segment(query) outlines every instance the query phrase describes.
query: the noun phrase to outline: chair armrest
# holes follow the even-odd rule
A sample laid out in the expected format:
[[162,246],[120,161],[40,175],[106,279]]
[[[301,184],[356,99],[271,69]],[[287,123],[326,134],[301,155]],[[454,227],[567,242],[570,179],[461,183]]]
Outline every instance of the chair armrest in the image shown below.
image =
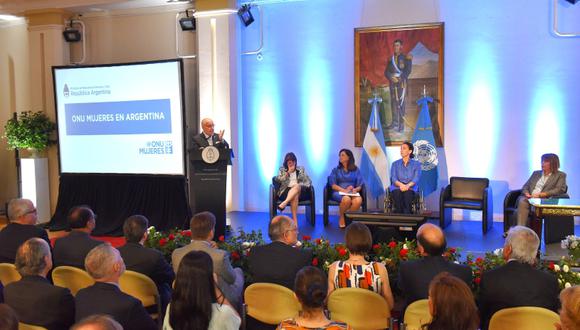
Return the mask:
[[484,189],[482,198],[483,198],[482,204],[483,204],[484,209],[490,208],[490,210],[493,210],[493,195],[491,186],[489,186]]
[[522,191],[522,189],[518,189],[516,190],[512,190],[507,193],[504,199],[504,201],[503,206],[504,210],[511,207],[516,207],[517,200],[520,195],[521,195]]

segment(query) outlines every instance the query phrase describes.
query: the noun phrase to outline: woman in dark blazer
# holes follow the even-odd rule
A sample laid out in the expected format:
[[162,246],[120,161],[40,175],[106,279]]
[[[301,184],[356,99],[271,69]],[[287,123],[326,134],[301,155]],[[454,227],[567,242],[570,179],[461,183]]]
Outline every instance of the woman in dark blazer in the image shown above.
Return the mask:
[[527,225],[530,208],[530,204],[528,200],[531,198],[546,198],[557,197],[566,193],[567,186],[566,181],[566,173],[559,170],[560,164],[559,158],[556,154],[548,153],[541,156],[541,170],[534,171],[522,188],[522,195],[518,198],[517,219],[517,224],[523,226]]

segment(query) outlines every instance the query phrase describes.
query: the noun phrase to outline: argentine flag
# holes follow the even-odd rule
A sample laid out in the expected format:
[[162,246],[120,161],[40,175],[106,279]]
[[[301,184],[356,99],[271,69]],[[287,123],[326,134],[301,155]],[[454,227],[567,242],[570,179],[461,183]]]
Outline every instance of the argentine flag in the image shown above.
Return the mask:
[[377,197],[384,194],[385,190],[389,185],[388,165],[385,146],[384,137],[379,115],[378,106],[382,99],[376,96],[368,100],[372,105],[372,109],[371,114],[363,143],[363,150],[360,169],[365,182],[367,192],[373,197]]
[[420,106],[420,111],[415,130],[412,139],[415,150],[414,152],[417,157],[417,159],[421,164],[422,171],[418,186],[424,196],[426,196],[437,189],[438,175],[438,159],[437,150],[435,144],[428,104],[434,101],[431,97],[425,95],[416,102]]

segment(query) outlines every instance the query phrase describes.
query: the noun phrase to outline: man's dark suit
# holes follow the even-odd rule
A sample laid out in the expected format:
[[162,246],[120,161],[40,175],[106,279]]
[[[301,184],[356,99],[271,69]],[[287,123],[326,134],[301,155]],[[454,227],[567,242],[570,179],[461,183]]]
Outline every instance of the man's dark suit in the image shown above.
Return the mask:
[[[209,143],[206,137],[203,132],[199,134],[194,136],[193,137],[193,143],[192,147],[197,149],[202,148],[209,146]],[[226,149],[230,147],[225,139],[219,140],[219,135],[214,133],[211,138],[213,142],[213,145],[217,148],[224,148]]]
[[84,263],[86,255],[95,247],[103,243],[102,241],[95,240],[90,237],[88,233],[72,230],[69,235],[58,239],[55,242],[53,250],[53,255],[54,267],[63,266],[71,266],[84,269]]
[[294,286],[294,281],[296,273],[302,268],[311,264],[312,258],[312,252],[308,250],[294,248],[282,242],[274,242],[263,246],[257,246],[251,249],[250,255],[248,257],[249,271],[252,276],[252,282],[262,282],[279,284],[293,290]]
[[415,301],[428,298],[428,290],[431,280],[441,272],[447,272],[461,279],[470,287],[472,282],[472,272],[470,268],[464,265],[460,265],[447,261],[441,256],[427,256],[418,260],[408,261],[401,263],[399,268],[398,285],[405,300],[405,307]]
[[504,308],[526,306],[542,307],[557,312],[559,307],[559,301],[558,299],[559,291],[558,283],[555,277],[545,272],[536,269],[530,265],[515,261],[510,261],[507,264],[484,273],[482,276],[480,285],[479,306],[482,324],[482,329],[487,329],[490,320],[493,314],[497,311]]
[[24,276],[20,281],[14,282],[8,285],[4,288],[5,302],[15,310],[19,317],[20,321],[29,324],[41,326],[51,330],[67,329],[74,323],[75,317],[75,310],[74,299],[69,290],[65,288],[54,286],[45,278],[40,276]]
[[17,223],[9,223],[4,229],[0,231],[0,263],[14,263],[16,252],[19,246],[27,240],[36,237],[44,239],[50,246],[50,242],[47,234],[45,230],[33,225],[25,225]]
[[88,316],[96,314],[106,314],[111,316],[122,325],[125,330],[138,330],[157,329],[157,325],[151,318],[139,300],[122,292],[116,285],[108,283],[96,282],[95,284],[84,289],[79,290],[75,298],[76,304],[76,320],[77,322]]
[[175,276],[173,269],[158,250],[147,248],[138,243],[129,243],[129,242],[118,249],[126,265],[126,269],[146,275],[154,281],[158,288],[162,304],[162,308],[166,306],[171,298],[171,286]]

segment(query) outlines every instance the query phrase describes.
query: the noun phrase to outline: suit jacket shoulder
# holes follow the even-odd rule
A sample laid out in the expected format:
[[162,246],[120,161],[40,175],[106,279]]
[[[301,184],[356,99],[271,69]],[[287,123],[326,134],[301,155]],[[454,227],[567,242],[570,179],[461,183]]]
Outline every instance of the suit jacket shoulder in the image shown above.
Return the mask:
[[300,269],[311,264],[312,260],[312,251],[307,249],[295,248],[287,245],[281,242],[274,242],[269,244],[252,248],[248,260],[249,271],[252,276],[252,282],[263,282],[279,284],[291,289],[293,289],[295,275]]
[[0,231],[0,262],[14,263],[16,252],[19,246],[28,239],[36,237],[44,239],[51,246],[46,231],[33,225],[25,225],[17,223],[9,223],[4,229]]
[[25,323],[42,326],[50,330],[55,329],[68,329],[74,322],[75,309],[73,296],[68,289],[54,286],[45,278],[38,276],[25,276],[20,281],[14,282],[5,287],[5,292],[6,303],[15,309],[20,318],[20,321]]

